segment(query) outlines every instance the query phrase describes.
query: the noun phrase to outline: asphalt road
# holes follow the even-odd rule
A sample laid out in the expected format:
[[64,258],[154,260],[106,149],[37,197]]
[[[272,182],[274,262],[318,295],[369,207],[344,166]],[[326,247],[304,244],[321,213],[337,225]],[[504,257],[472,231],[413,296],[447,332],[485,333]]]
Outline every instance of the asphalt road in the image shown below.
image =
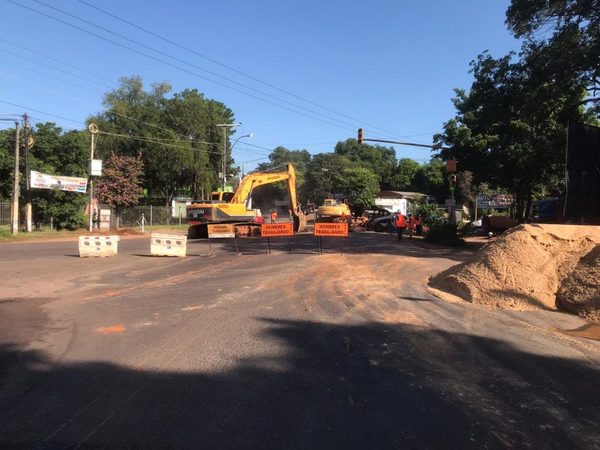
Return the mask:
[[324,254],[319,256],[317,241],[310,237],[294,238],[288,254],[288,240],[272,240],[273,253],[267,255],[264,240],[241,241],[237,250],[231,241],[216,243],[211,257],[206,242],[189,242],[187,258],[150,258],[148,239],[121,239],[118,257],[102,259],[78,259],[76,242],[0,244],[0,448],[361,448],[600,448],[600,343],[556,332],[586,324],[581,319],[561,313],[492,311],[436,299],[427,290],[427,277],[468,258],[471,250],[456,251],[408,241],[397,243],[391,235],[354,233],[345,243],[342,256],[338,241],[326,240]]

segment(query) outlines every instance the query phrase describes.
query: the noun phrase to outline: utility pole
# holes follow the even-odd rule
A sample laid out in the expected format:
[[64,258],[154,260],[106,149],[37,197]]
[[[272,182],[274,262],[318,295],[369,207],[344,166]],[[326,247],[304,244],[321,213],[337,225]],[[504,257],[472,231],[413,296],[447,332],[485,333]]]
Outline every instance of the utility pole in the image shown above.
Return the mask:
[[24,136],[25,164],[26,190],[26,206],[25,210],[26,218],[26,231],[31,233],[32,229],[32,214],[31,191],[30,173],[29,156],[29,150],[32,145],[32,142],[30,142],[30,129],[29,118],[26,112],[23,116],[24,126]]
[[241,125],[241,122],[236,124],[218,124],[215,126],[223,128],[223,145],[221,171],[222,169],[222,188],[225,192],[226,182],[227,156],[227,141],[228,129]]
[[223,126],[223,142],[222,163],[222,185],[223,191],[225,191],[226,183],[226,160],[227,138],[227,130],[228,130],[226,126]]
[[17,235],[19,231],[19,163],[20,155],[19,157],[20,137],[19,122],[15,120],[15,144],[14,155],[15,159],[14,163],[13,194],[11,214],[11,231],[12,235]]
[[93,227],[93,190],[92,167],[92,162],[94,158],[94,154],[96,141],[96,136],[98,133],[98,128],[96,124],[89,124],[88,129],[91,135],[90,158],[88,171],[89,179],[89,208],[88,227],[88,231],[92,233]]

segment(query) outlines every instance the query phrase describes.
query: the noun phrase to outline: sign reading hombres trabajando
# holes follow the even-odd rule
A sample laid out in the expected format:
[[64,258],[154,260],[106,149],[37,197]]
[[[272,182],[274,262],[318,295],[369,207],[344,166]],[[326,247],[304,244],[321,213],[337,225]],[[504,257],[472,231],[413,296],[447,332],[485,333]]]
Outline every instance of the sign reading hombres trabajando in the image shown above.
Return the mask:
[[209,238],[235,238],[235,229],[233,224],[208,224],[208,234]]
[[315,223],[314,236],[327,237],[348,237],[348,223]]
[[294,236],[293,223],[287,222],[284,223],[261,224],[261,236],[264,237],[289,236]]

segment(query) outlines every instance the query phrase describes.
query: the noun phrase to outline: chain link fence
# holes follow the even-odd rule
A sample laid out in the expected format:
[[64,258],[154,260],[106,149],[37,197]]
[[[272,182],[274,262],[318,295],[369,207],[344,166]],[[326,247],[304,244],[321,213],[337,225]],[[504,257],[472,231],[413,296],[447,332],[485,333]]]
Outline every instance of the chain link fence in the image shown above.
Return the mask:
[[[149,205],[147,206],[138,206],[122,209],[120,227],[133,227],[140,226],[142,215],[144,218],[146,226],[159,225],[167,225],[170,219],[171,224],[187,223],[185,215],[178,217],[169,217],[171,213],[171,208],[164,206],[155,206]],[[11,203],[7,202],[0,202],[0,225],[11,225]],[[112,208],[106,205],[100,205],[100,210],[109,209],[111,212],[111,228],[116,228],[116,211]],[[42,225],[44,228],[52,226],[51,218],[48,218]],[[23,214],[20,214],[20,221],[24,220]]]
[[0,202],[0,225],[10,225],[11,221],[11,203],[7,202]]
[[[147,206],[138,206],[122,209],[121,216],[120,227],[131,227],[140,226],[142,222],[141,220],[143,215],[145,221],[145,225],[149,226],[158,225],[167,225],[171,209],[165,206],[155,206],[149,205]],[[111,209],[111,228],[116,227],[116,211],[108,206],[100,205],[100,209]],[[171,224],[178,223],[179,218],[170,218]],[[186,223],[185,222],[185,216],[181,219],[184,220],[182,223]]]

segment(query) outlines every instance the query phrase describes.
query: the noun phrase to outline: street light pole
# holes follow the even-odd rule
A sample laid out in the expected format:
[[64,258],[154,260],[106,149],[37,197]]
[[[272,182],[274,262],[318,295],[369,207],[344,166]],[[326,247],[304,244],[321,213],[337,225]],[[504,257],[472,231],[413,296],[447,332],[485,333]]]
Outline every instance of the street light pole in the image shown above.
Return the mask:
[[[248,133],[248,134],[238,137],[234,142],[231,147],[231,152],[233,152],[233,149],[234,147],[240,139],[245,138],[251,138],[253,137],[253,133]],[[242,177],[244,174],[244,164],[242,161]]]

